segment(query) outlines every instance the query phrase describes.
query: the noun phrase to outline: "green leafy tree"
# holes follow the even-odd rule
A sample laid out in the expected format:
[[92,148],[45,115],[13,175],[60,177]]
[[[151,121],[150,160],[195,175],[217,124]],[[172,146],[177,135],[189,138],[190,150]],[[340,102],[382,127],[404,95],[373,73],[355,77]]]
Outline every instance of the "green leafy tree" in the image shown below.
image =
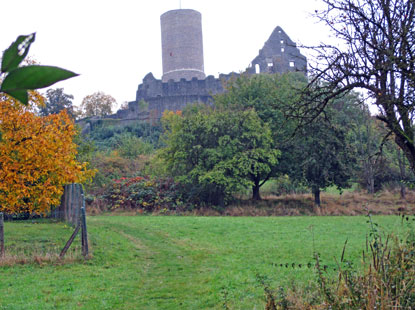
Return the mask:
[[297,121],[287,115],[287,111],[299,101],[303,90],[307,84],[307,80],[303,73],[287,73],[271,75],[266,74],[256,75],[243,75],[227,82],[225,93],[215,96],[215,106],[232,111],[243,111],[254,109],[261,120],[270,127],[273,141],[273,147],[281,151],[278,165],[273,166],[273,169],[265,179],[285,174],[290,174],[295,167],[292,166],[299,164],[294,160],[295,156],[293,152],[296,141],[292,138],[297,127]]
[[44,106],[40,107],[40,112],[39,110],[40,115],[45,116],[52,114],[58,114],[61,110],[66,110],[69,115],[73,118],[75,118],[75,115],[72,100],[74,99],[73,95],[65,94],[63,88],[58,88],[56,89],[48,89],[46,93],[46,101]]
[[215,106],[233,110],[243,110],[254,109],[262,121],[269,123],[274,136],[276,140],[286,140],[288,131],[295,129],[295,125],[290,123],[286,113],[289,107],[295,105],[300,99],[303,91],[307,84],[307,78],[301,73],[291,73],[268,75],[270,74],[248,75],[242,75],[225,83],[226,92],[215,96],[214,98]]
[[208,107],[194,108],[183,116],[170,112],[164,115],[162,119],[166,130],[164,140],[166,147],[160,151],[160,155],[165,161],[168,171],[176,177],[178,181],[188,185],[194,197],[199,197],[201,201],[223,206],[229,201],[232,193],[243,187],[252,186],[254,199],[260,199],[259,189],[264,179],[278,162],[279,151],[273,148],[272,136],[268,125],[263,123],[254,110],[239,111],[215,110]]
[[305,183],[311,190],[314,196],[315,204],[320,207],[320,191],[330,186],[336,186],[340,189],[350,187],[351,180],[356,176],[358,169],[358,154],[356,150],[358,143],[356,136],[356,132],[361,124],[360,118],[364,118],[366,112],[362,107],[361,99],[357,93],[351,93],[332,100],[331,104],[322,114],[317,116],[313,121],[298,127],[294,138],[293,149],[291,150],[292,162],[290,176],[299,181]]
[[113,97],[102,92],[96,92],[92,94],[87,96],[83,100],[81,104],[81,108],[83,112],[83,116],[87,117],[98,116],[104,116],[112,114],[112,108],[116,105],[116,101]]
[[298,175],[311,189],[314,196],[315,205],[320,206],[320,194],[321,190],[333,185],[336,185],[339,189],[350,187],[350,180],[353,174],[356,163],[355,151],[351,145],[347,140],[347,130],[343,127],[329,122],[322,117],[320,117],[306,127],[302,127],[298,134],[296,150],[298,162]]

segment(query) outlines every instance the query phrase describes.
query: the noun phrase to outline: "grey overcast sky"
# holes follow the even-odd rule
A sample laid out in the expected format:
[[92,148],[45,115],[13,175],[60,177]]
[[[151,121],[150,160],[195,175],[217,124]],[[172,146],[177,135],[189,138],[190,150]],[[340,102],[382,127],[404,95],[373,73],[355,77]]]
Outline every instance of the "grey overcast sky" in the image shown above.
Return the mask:
[[[1,4],[2,16],[1,20],[3,25],[0,32],[0,51],[5,50],[18,35],[36,32],[37,36],[29,55],[42,64],[59,66],[80,73],[79,77],[58,83],[53,87],[63,87],[67,93],[75,96],[74,104],[79,105],[85,96],[97,91],[102,91],[113,96],[120,106],[123,102],[134,100],[137,87],[147,73],[152,72],[156,78],[161,78],[162,71],[161,50],[160,15],[169,10],[178,9],[180,5],[179,0],[26,0],[3,0]],[[257,54],[276,26],[281,26],[294,42],[306,45],[314,45],[328,40],[328,32],[324,25],[318,23],[310,15],[322,6],[319,0],[181,0],[182,9],[195,9],[202,14],[205,74],[216,76],[220,73],[239,72],[245,69]],[[303,54],[307,55],[307,51],[302,50]]]

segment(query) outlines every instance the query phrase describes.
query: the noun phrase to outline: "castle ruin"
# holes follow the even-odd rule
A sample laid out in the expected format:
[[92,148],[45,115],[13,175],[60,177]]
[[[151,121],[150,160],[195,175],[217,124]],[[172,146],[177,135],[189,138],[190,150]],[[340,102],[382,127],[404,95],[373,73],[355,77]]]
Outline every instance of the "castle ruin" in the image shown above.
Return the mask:
[[[135,101],[128,102],[128,108],[120,110],[110,117],[125,120],[137,120],[158,119],[166,109],[174,111],[181,110],[187,105],[193,103],[211,103],[213,95],[224,92],[223,82],[238,73],[222,74],[217,78],[211,75],[205,77],[204,66],[201,14],[195,10],[181,9],[169,11],[161,15],[161,32],[163,75],[160,80],[155,78],[152,73],[148,73],[138,87]],[[306,57],[302,55],[294,42],[288,36],[281,27],[277,26],[271,35],[245,72],[249,74],[272,73],[283,73],[293,71],[299,71],[306,74],[307,66]]]

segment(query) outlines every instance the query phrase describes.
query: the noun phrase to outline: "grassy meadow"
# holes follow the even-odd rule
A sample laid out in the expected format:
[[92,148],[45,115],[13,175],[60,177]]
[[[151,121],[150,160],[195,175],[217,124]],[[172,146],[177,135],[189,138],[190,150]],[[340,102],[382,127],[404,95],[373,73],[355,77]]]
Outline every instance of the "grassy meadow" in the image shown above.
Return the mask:
[[[7,222],[5,228],[7,256],[0,267],[0,310],[33,309],[225,309],[225,305],[230,309],[263,309],[265,304],[263,290],[256,275],[265,276],[272,287],[297,283],[305,287],[314,276],[314,270],[305,266],[313,261],[313,252],[317,251],[330,273],[336,266],[335,257],[340,257],[344,242],[348,240],[346,257],[358,265],[369,228],[366,217],[229,217],[98,216],[88,218],[89,237],[93,255],[91,259],[83,261],[80,254],[80,241],[76,240],[63,264],[55,258],[72,232],[72,228],[62,223],[50,223],[41,221]],[[398,230],[402,219],[396,216],[376,216],[375,220],[385,231]]]

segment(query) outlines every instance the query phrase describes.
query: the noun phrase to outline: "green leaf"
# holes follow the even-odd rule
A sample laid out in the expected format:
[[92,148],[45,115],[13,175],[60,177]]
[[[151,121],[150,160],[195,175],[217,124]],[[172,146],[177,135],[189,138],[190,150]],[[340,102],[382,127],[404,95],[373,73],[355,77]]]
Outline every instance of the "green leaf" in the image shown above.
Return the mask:
[[28,95],[27,90],[16,90],[14,91],[10,91],[4,92],[11,96],[20,101],[22,104],[27,105],[28,103]]
[[2,84],[0,90],[7,93],[13,92],[19,90],[30,90],[42,88],[47,87],[59,81],[67,79],[73,77],[77,76],[78,74],[72,72],[58,67],[33,65],[18,68],[13,70],[7,75]]
[[35,33],[29,35],[23,36],[23,35],[18,37],[15,42],[12,43],[8,49],[4,51],[2,59],[1,68],[2,73],[6,72],[10,72],[12,70],[17,68],[18,66],[28,54],[31,43],[33,43],[35,39]]

